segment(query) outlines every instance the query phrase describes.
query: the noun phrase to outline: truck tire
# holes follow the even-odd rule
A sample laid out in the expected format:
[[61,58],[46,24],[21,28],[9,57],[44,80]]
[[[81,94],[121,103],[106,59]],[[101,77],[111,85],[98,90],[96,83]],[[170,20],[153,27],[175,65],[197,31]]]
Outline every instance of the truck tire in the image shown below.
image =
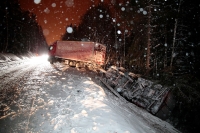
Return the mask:
[[80,66],[81,68],[80,63],[76,63],[76,68],[80,68]]
[[50,56],[52,57],[48,57],[50,58],[48,59],[51,65],[52,64],[54,63],[54,57]]

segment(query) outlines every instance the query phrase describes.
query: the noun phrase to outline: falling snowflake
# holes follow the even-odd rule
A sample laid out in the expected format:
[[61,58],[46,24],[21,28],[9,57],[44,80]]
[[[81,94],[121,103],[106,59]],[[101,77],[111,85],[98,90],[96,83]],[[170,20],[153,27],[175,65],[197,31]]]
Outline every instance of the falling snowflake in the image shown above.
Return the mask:
[[98,16],[101,18],[103,18],[103,15],[101,14]]
[[129,22],[132,24],[134,24],[134,22],[132,21]]
[[147,13],[147,11],[143,11],[143,14],[146,15]]
[[48,14],[50,11],[47,7],[45,10],[44,8],[44,12]]
[[72,27],[67,27],[67,31],[68,33],[72,33],[73,31]]
[[119,34],[121,34],[121,31],[119,30],[116,32]]
[[52,7],[56,7],[56,3],[52,3]]
[[64,20],[68,21],[70,19],[67,18]]
[[116,0],[112,0],[111,3],[114,5],[116,2]]
[[34,0],[35,5],[36,4],[38,4],[42,1],[40,0]]
[[66,0],[65,3],[68,7],[72,7],[74,4],[74,0]]
[[44,35],[49,35],[49,30],[48,29],[44,29],[43,32]]
[[125,7],[122,7],[121,10],[124,11],[125,11]]
[[47,20],[44,20],[45,25],[47,22]]

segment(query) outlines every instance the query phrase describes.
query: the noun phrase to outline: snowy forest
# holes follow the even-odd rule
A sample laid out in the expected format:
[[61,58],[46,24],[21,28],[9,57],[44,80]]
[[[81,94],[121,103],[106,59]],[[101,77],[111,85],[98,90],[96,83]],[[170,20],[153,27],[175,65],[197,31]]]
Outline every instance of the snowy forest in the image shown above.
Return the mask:
[[36,15],[30,12],[31,11],[26,11],[22,10],[17,0],[4,0],[0,2],[0,11],[1,9],[0,18],[1,16],[0,23],[0,52],[4,53],[23,54],[28,53],[26,52],[41,53],[48,49],[47,48],[47,44],[45,38],[43,34],[43,31],[40,25],[39,26],[36,20]]
[[[124,67],[130,71],[141,75],[146,78],[157,82],[172,88],[171,90],[175,97],[176,104],[170,115],[169,121],[173,121],[174,126],[181,130],[195,131],[200,125],[199,119],[200,105],[200,56],[199,52],[200,48],[200,14],[199,10],[200,6],[200,1],[176,0],[137,0],[125,1],[119,4],[116,4],[118,0],[109,6],[101,2],[95,6],[90,7],[87,11],[81,18],[81,22],[78,26],[74,24],[66,25],[66,31],[60,38],[60,40],[83,41],[91,41],[103,44],[107,47],[106,60],[106,65],[108,66],[115,65]],[[21,54],[29,52],[38,53],[46,51],[48,46],[44,36],[42,27],[37,22],[36,15],[29,11],[22,10],[17,0],[4,0],[0,2],[0,18],[0,53],[6,53]],[[67,31],[68,27],[73,28],[72,32]]]

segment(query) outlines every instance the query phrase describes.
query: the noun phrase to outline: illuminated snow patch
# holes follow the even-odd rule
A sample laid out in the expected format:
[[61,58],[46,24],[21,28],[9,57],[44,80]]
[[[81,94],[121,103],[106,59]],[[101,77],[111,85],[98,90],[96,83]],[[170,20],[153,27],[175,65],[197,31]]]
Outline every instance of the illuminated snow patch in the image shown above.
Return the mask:
[[53,99],[52,101],[51,99],[48,103],[48,105],[53,105],[54,103]]
[[38,4],[42,1],[40,0],[34,0],[35,5],[36,4]]
[[67,31],[68,33],[72,33],[73,31],[72,27],[67,27]]

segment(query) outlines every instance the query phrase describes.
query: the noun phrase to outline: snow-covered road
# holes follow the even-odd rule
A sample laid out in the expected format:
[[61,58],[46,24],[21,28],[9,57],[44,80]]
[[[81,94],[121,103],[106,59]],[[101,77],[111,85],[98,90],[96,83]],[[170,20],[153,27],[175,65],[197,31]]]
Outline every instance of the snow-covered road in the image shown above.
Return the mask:
[[66,66],[66,65],[58,63],[51,65],[45,60],[42,60],[41,57],[22,59],[24,60],[18,59],[13,60],[2,57],[0,59],[1,68],[0,69],[0,132],[5,133],[82,133],[168,133],[179,132],[169,124],[153,116],[144,110],[124,100],[123,101],[116,97],[103,86],[98,79],[95,72],[90,71],[83,69],[78,69]]

